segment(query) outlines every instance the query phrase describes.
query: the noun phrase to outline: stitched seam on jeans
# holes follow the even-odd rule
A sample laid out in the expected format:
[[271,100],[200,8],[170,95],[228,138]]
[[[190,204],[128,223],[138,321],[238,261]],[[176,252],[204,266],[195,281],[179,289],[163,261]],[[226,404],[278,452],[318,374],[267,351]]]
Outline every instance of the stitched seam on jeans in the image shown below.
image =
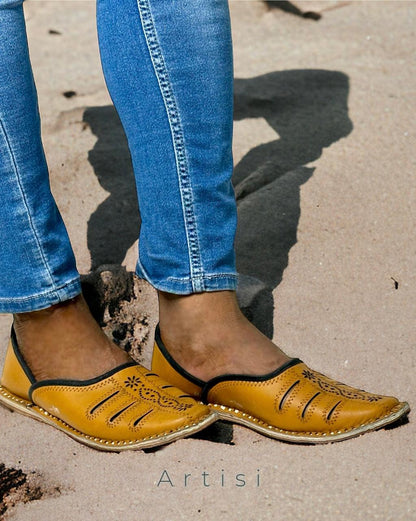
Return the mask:
[[[201,276],[197,278],[203,280],[215,279],[219,278],[220,279],[234,279],[232,280],[238,279],[238,275],[230,274],[205,274]],[[166,281],[185,282],[190,280],[186,278],[168,277],[167,276]]]
[[195,217],[193,195],[186,152],[184,134],[177,102],[174,95],[168,72],[161,48],[153,18],[148,0],[136,0],[148,49],[150,55],[165,107],[171,131],[180,191],[188,248],[192,286],[194,291],[202,291],[205,287],[195,284],[195,280],[201,280],[202,266],[197,230],[196,215]]
[[31,229],[46,271],[49,277],[52,287],[54,287],[54,281],[51,270],[49,268],[41,243],[38,233],[32,219],[29,209],[26,196],[20,177],[15,157],[2,120],[0,116],[0,129],[2,132],[7,147],[18,185],[24,205],[26,210],[29,223]]
[[[224,280],[230,280],[237,281],[239,277],[238,274],[232,274],[223,273],[219,274],[205,274],[197,278],[203,283],[204,280],[213,280],[217,279]],[[144,276],[145,278],[150,284],[160,290],[160,284],[154,282],[145,269],[138,257],[137,263],[137,267],[140,268],[141,272],[140,276]],[[179,278],[177,277],[167,277],[162,283],[173,282],[182,284],[186,284],[190,283],[193,288],[195,279],[193,281],[188,277]]]
[[52,290],[47,291],[42,293],[37,293],[36,295],[32,295],[24,297],[14,297],[12,298],[0,297],[0,302],[21,303],[19,302],[25,303],[24,302],[38,299],[50,296],[51,294],[55,295],[63,290],[72,286],[76,287],[79,283],[79,279],[75,278],[61,286],[56,287]]

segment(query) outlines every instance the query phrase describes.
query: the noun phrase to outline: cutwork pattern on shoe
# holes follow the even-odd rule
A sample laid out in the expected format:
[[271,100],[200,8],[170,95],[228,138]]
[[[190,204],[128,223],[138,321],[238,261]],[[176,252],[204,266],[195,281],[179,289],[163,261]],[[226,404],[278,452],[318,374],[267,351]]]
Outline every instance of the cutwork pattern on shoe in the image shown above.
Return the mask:
[[382,399],[382,396],[372,394],[352,388],[339,382],[330,379],[319,373],[306,368],[302,373],[305,378],[317,384],[324,391],[342,396],[346,398],[362,400],[372,402],[378,401]]
[[156,372],[165,380],[209,404],[211,408],[217,412],[219,418],[243,425],[273,438],[299,443],[323,443],[348,439],[383,427],[396,421],[408,413],[411,407],[405,402],[400,402],[395,397],[378,395],[348,386],[310,369],[300,359],[293,359],[282,367],[264,376],[224,375],[205,382],[200,381],[190,375],[174,361],[161,340],[159,330],[156,328],[152,368]]
[[180,389],[170,386],[168,391],[164,391],[165,381],[133,361],[117,367],[100,376],[82,381],[61,379],[36,381],[20,353],[14,334],[13,329],[0,382],[0,403],[10,409],[46,423],[64,432],[78,441],[91,447],[110,451],[149,448],[179,439],[199,431],[216,420],[218,416],[210,411],[208,407],[190,398],[184,398]]
[[137,389],[139,384],[140,380],[138,377],[134,376],[129,376],[125,381],[124,383],[127,388]]
[[144,384],[139,377],[135,376],[128,376],[124,383],[127,390],[128,389],[131,391],[137,391],[139,395],[142,399],[150,402],[155,403],[161,407],[166,408],[173,408],[178,411],[184,411],[192,407],[192,404],[181,403],[173,397],[161,395],[158,391],[151,389]]

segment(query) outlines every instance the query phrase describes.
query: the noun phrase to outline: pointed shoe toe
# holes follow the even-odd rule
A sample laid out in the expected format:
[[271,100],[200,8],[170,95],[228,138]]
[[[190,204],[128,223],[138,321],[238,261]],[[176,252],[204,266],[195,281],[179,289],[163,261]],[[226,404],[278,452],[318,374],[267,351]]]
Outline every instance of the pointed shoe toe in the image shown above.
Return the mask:
[[218,417],[212,410],[135,362],[125,364],[112,370],[101,376],[85,381],[61,380],[49,380],[36,382],[30,370],[24,361],[12,331],[0,387],[0,403],[9,408],[53,426],[80,442],[93,448],[110,451],[119,451],[129,449],[145,449],[171,442],[190,435],[201,430],[215,421]]
[[219,418],[241,424],[270,437],[288,442],[317,444],[344,440],[358,436],[366,432],[378,429],[394,422],[408,413],[410,409],[406,402],[399,402],[396,398],[372,394],[340,383],[310,369],[300,359],[293,359],[275,371],[263,376],[231,375],[223,375],[204,382],[192,376],[177,364],[168,352],[161,339],[159,329],[156,330],[152,367],[163,378],[197,398],[201,399],[217,412]]
[[278,370],[263,377],[228,376],[213,382],[205,390],[204,396],[213,409],[218,411],[219,417],[242,424],[268,436],[290,442],[305,443],[320,443],[342,441],[382,427],[395,421],[408,412],[409,408],[408,403],[400,403],[396,398],[368,393],[340,383],[310,369],[300,360],[295,359]]

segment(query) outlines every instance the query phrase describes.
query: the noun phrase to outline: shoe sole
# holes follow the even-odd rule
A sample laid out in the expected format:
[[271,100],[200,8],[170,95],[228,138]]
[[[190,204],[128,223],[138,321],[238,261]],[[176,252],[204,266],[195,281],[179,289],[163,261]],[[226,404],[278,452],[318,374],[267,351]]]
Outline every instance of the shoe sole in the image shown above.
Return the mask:
[[304,432],[300,433],[281,430],[237,409],[233,409],[219,404],[208,404],[212,410],[216,412],[219,420],[223,420],[242,425],[271,438],[292,443],[305,444],[321,444],[341,441],[359,436],[367,432],[379,429],[395,422],[410,411],[410,405],[406,402],[402,402],[397,405],[385,416],[375,421],[372,421],[349,430],[345,431],[337,431],[325,433]]
[[13,394],[4,387],[0,386],[0,404],[12,411],[15,411],[32,418],[52,426],[63,432],[77,441],[92,448],[104,451],[109,451],[118,452],[126,450],[141,450],[151,448],[169,443],[182,438],[189,436],[202,430],[213,423],[218,419],[217,414],[213,412],[202,418],[201,421],[187,425],[178,430],[165,432],[157,435],[144,438],[140,440],[124,441],[107,440],[87,435],[75,429],[59,418],[54,416],[42,408],[33,403]]

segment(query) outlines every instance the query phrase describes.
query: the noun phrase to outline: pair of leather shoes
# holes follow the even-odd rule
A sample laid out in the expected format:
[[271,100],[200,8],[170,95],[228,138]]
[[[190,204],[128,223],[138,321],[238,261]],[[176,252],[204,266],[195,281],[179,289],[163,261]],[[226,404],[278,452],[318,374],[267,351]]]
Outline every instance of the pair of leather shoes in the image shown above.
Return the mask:
[[11,409],[52,425],[80,442],[97,449],[113,451],[149,448],[176,440],[200,431],[219,418],[241,424],[272,438],[297,443],[321,443],[345,440],[392,423],[409,412],[409,405],[392,397],[371,394],[342,384],[310,369],[299,359],[293,359],[278,369],[263,376],[223,375],[204,382],[187,373],[170,355],[163,343],[157,326],[151,372],[134,362],[122,365],[99,377],[86,381],[56,380],[36,381],[19,350],[13,330],[7,352],[0,388],[0,403]]

